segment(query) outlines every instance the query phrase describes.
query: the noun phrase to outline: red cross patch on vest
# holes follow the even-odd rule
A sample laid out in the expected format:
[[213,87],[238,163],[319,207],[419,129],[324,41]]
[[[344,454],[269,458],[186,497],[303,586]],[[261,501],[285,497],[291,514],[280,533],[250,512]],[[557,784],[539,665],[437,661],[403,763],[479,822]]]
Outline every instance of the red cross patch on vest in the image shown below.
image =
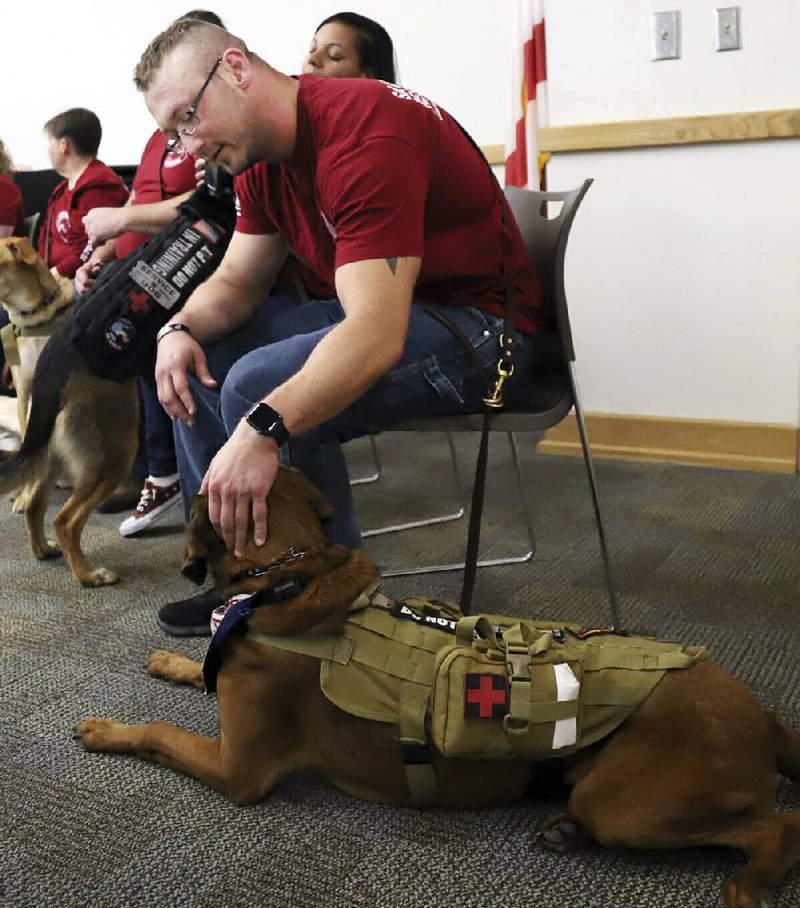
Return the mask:
[[137,313],[148,312],[151,308],[148,302],[150,298],[148,294],[144,292],[130,292],[129,297],[132,303],[132,310]]
[[495,720],[503,718],[507,711],[508,686],[506,676],[498,674],[468,673],[465,676],[465,689],[464,712],[465,718],[471,718]]

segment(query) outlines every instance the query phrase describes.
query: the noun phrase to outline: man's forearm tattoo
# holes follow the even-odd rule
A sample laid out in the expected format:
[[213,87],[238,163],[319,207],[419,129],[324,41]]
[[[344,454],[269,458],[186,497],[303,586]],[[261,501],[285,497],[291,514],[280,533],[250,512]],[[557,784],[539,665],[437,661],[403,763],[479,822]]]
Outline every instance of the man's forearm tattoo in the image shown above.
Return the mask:
[[385,259],[389,267],[393,274],[396,274],[397,267],[398,257],[388,257]]

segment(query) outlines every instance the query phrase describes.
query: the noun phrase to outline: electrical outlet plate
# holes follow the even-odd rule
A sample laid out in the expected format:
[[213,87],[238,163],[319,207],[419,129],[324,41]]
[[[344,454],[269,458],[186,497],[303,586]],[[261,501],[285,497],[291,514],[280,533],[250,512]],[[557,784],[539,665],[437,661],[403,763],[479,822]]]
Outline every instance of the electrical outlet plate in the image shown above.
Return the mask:
[[716,8],[717,30],[717,52],[737,50],[741,49],[740,7]]
[[676,11],[654,12],[651,18],[651,61],[659,60],[678,59],[680,55],[680,12]]

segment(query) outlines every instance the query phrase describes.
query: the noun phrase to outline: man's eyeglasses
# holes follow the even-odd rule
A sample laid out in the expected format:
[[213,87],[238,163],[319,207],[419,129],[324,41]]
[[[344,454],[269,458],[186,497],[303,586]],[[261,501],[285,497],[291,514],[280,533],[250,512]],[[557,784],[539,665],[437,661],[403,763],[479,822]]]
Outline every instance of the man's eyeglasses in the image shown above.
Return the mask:
[[222,62],[222,58],[218,58],[190,105],[179,120],[174,131],[175,133],[167,142],[167,150],[171,152],[177,150],[181,144],[181,137],[194,135],[200,122],[196,112],[201,100],[215,73]]

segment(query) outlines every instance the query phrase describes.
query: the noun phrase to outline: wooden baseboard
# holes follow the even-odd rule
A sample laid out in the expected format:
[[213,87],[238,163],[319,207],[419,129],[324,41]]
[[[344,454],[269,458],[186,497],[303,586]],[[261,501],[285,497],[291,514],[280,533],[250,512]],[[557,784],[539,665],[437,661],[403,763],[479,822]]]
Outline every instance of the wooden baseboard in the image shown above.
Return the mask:
[[[798,447],[800,432],[796,426],[777,424],[762,424],[593,413],[585,416],[592,456],[632,460],[675,463],[735,469],[784,473],[795,473],[798,469]],[[541,452],[554,454],[577,454],[581,452],[580,439],[574,412],[567,419],[550,431],[538,447]]]

